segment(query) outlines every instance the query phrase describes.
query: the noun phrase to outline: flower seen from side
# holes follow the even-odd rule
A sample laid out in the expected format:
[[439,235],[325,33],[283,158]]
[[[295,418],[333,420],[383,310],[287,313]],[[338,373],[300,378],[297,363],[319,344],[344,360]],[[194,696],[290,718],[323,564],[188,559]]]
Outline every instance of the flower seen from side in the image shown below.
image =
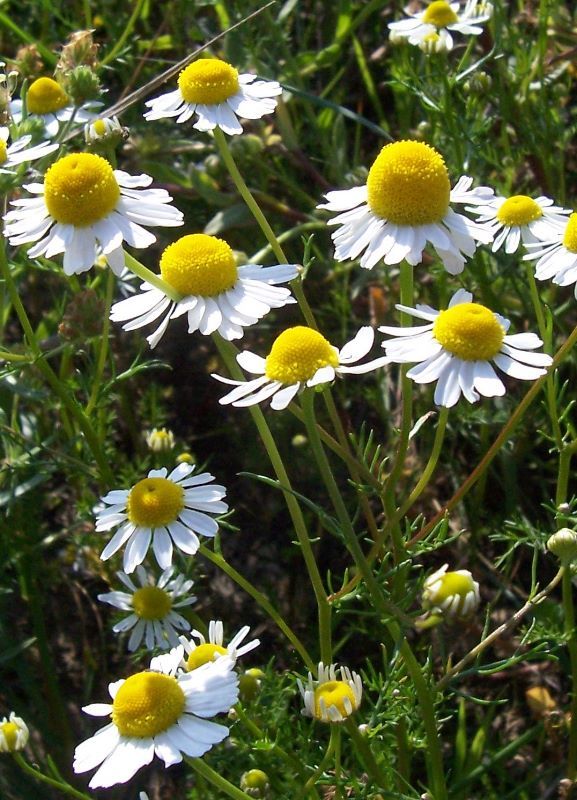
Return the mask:
[[247,350],[237,355],[238,364],[248,372],[260,376],[255,379],[244,382],[212,375],[218,380],[236,387],[218,401],[222,404],[231,404],[237,407],[250,406],[271,398],[271,407],[276,410],[285,409],[299,391],[332,382],[336,376],[351,373],[359,374],[374,370],[389,362],[387,358],[381,358],[362,364],[356,363],[369,353],[374,341],[374,330],[368,326],[361,328],[355,337],[340,350],[335,347],[316,330],[303,326],[298,326],[284,330],[274,342],[268,356],[263,358]]
[[223,499],[227,490],[222,486],[212,483],[214,476],[207,472],[193,474],[193,465],[181,463],[168,474],[166,468],[150,471],[147,477],[139,481],[130,490],[113,490],[102,498],[102,502],[106,507],[96,511],[96,531],[105,531],[120,526],[102,552],[101,559],[107,560],[125,545],[123,565],[125,573],[130,574],[144,559],[151,543],[156,560],[163,570],[172,564],[173,546],[189,556],[195,554],[200,545],[198,534],[208,537],[214,537],[218,530],[218,522],[210,515],[221,515],[229,509]]
[[111,721],[94,735],[76,747],[73,768],[76,773],[83,773],[99,767],[89,783],[90,788],[108,787],[129,781],[139,769],[151,762],[156,754],[167,767],[182,761],[183,755],[198,758],[229,735],[228,728],[207,718],[220,713],[227,713],[238,699],[238,681],[231,658],[222,658],[190,673],[177,673],[178,662],[174,657],[172,661],[165,659],[161,667],[138,673],[109,685],[112,702],[92,704],[83,708],[86,714],[101,717],[110,717]]
[[124,323],[123,330],[132,330],[142,327],[165,315],[160,325],[147,339],[152,349],[156,346],[165,332],[171,319],[186,315],[189,334],[198,331],[206,336],[216,331],[228,341],[243,337],[245,327],[255,324],[271,310],[295,302],[289,288],[276,285],[294,279],[298,273],[298,266],[285,264],[267,267],[251,264],[237,266],[233,251],[226,242],[214,236],[203,234],[192,234],[180,238],[165,249],[160,259],[160,273],[163,281],[183,297],[178,302],[167,296],[162,290],[144,282],[140,294],[116,303],[111,310],[111,320]]
[[128,644],[129,651],[134,651],[140,646],[143,640],[147,649],[151,650],[155,647],[166,649],[177,646],[179,642],[177,631],[190,631],[190,623],[175,610],[192,604],[197,600],[195,596],[188,594],[194,582],[181,575],[174,576],[174,567],[167,567],[157,580],[140,565],[136,569],[137,582],[133,582],[124,572],[117,572],[117,577],[129,591],[115,591],[99,594],[98,599],[121,610],[131,613],[113,626],[113,632],[118,633],[131,632]]
[[[40,77],[32,82],[28,88],[26,95],[26,116],[38,117],[42,119],[46,135],[52,137],[57,136],[61,123],[70,123],[83,124],[94,120],[97,115],[93,112],[103,105],[99,101],[90,101],[79,107],[75,106],[63,87],[54,78]],[[24,118],[24,103],[20,98],[10,101],[10,113],[14,123],[20,123]]]
[[552,279],[553,283],[562,286],[575,284],[574,293],[577,298],[577,213],[573,212],[565,222],[565,226],[560,228],[548,240],[525,244],[528,251],[523,260],[535,260],[535,277],[540,280]]
[[447,310],[439,311],[424,305],[417,305],[415,309],[399,305],[395,308],[426,321],[427,325],[404,328],[381,326],[378,331],[397,337],[383,343],[387,357],[394,363],[418,363],[407,372],[407,376],[417,383],[423,384],[436,381],[434,400],[436,404],[447,407],[455,406],[462,393],[470,403],[478,402],[480,395],[490,397],[504,395],[505,387],[493,368],[493,364],[510,377],[525,380],[535,380],[545,373],[552,360],[547,354],[531,352],[543,344],[536,334],[525,332],[512,335],[507,334],[511,322],[482,305],[472,302],[472,294],[460,288],[453,296]]
[[84,126],[85,141],[89,145],[108,144],[115,145],[128,136],[128,131],[121,124],[116,116],[110,117],[99,117]]
[[38,159],[48,155],[58,149],[59,145],[58,143],[45,142],[28,148],[28,146],[32,138],[29,134],[19,138],[11,144],[8,144],[9,134],[9,128],[0,125],[0,174],[13,174],[13,168],[23,163]]
[[226,645],[224,641],[224,632],[222,620],[213,620],[209,622],[208,639],[199,631],[195,629],[191,632],[190,638],[181,635],[180,640],[184,650],[185,667],[187,671],[195,670],[204,664],[224,656],[230,657],[233,661],[260,645],[260,640],[256,639],[250,641],[245,644],[242,644],[250,630],[249,626],[243,626]]
[[20,751],[25,748],[29,738],[29,731],[27,726],[23,719],[15,714],[15,712],[11,712],[8,718],[4,717],[0,722],[0,752],[9,753]]
[[59,253],[64,253],[63,267],[66,274],[80,273],[92,268],[101,251],[116,274],[120,275],[126,264],[121,244],[125,241],[133,247],[142,248],[150,246],[157,238],[142,226],[180,226],[183,222],[183,214],[170,204],[172,197],[163,189],[145,189],[153,180],[147,175],[132,176],[122,170],[114,170],[106,159],[91,153],[72,153],[58,160],[47,171],[43,183],[28,184],[24,187],[35,197],[14,200],[11,204],[14,208],[5,215],[5,234],[13,245],[37,242],[27,253],[32,258],[43,256],[50,258]]
[[175,446],[175,438],[173,432],[164,428],[154,428],[146,434],[146,444],[151,451],[157,453],[171,453]]
[[473,578],[471,573],[467,570],[448,571],[448,565],[446,564],[425,579],[422,596],[422,606],[432,614],[437,614],[455,621],[464,620],[471,616],[478,607],[480,602],[479,585]]
[[450,205],[468,203],[475,205],[488,202],[493,195],[493,190],[486,187],[471,189],[472,179],[463,175],[452,189],[444,159],[434,148],[422,142],[407,140],[385,145],[370,169],[366,185],[346,190],[329,192],[326,196],[328,202],[318,207],[339,212],[328,224],[340,226],[332,235],[335,246],[335,258],[339,261],[355,259],[362,254],[360,266],[371,270],[381,259],[388,266],[405,260],[412,265],[420,264],[427,242],[432,244],[448,272],[458,275],[463,269],[466,258],[473,255],[478,242],[489,243],[493,236],[487,228],[454,211]]
[[325,666],[321,661],[318,666],[318,678],[314,679],[309,671],[307,683],[297,680],[298,686],[304,702],[303,714],[323,722],[332,723],[342,722],[359,708],[362,697],[362,682],[360,676],[355,672],[346,667],[339,667],[337,676],[337,667],[333,664]]
[[444,50],[451,50],[454,45],[452,33],[467,35],[480,35],[484,29],[479,25],[489,20],[492,12],[491,4],[477,0],[467,0],[461,11],[461,3],[457,2],[450,3],[443,0],[432,0],[424,10],[418,13],[405,12],[409,18],[387,24],[394,42],[404,38],[411,44],[422,48],[424,43],[432,36],[437,36]]
[[258,80],[251,74],[241,74],[228,63],[216,58],[201,58],[193,62],[182,70],[178,78],[178,88],[145,103],[151,109],[144,114],[147,120],[176,117],[176,123],[186,122],[196,113],[198,119],[192,126],[201,131],[208,131],[218,127],[230,135],[239,134],[243,131],[239,118],[256,119],[273,112],[277,103],[276,97],[283,91],[278,82]]

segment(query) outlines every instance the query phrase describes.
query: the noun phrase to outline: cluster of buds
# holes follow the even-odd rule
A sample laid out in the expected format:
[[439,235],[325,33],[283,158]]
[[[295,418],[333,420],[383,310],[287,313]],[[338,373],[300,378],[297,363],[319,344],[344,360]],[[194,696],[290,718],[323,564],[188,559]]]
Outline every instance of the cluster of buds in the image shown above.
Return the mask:
[[67,42],[63,47],[55,71],[54,77],[70,97],[76,106],[80,106],[89,101],[98,98],[101,93],[100,83],[96,73],[98,45],[94,43],[92,30],[74,31],[69,37]]

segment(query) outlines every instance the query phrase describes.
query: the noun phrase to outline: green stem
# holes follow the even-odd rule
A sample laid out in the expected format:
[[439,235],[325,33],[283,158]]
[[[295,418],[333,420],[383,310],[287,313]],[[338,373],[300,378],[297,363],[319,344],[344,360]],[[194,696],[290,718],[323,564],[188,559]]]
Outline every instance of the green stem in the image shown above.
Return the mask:
[[193,758],[185,756],[184,759],[196,772],[219,790],[223,792],[235,800],[251,800],[250,796],[221,776],[200,758]]
[[16,363],[31,363],[33,359],[32,360],[30,356],[18,354],[14,354],[7,351],[0,351],[0,361],[4,361]]
[[124,30],[109,53],[102,59],[100,66],[104,67],[111,62],[122,49],[126,41],[131,34],[137,20],[140,15],[146,0],[138,0]]
[[248,717],[239,702],[234,708],[236,714],[240,721],[258,741],[267,741],[267,749],[279,754],[298,774],[302,774],[303,770],[302,762],[294,756],[286,751],[275,742],[270,741],[267,733],[261,730],[257,724]]
[[103,376],[108,352],[110,325],[110,311],[115,283],[115,277],[111,270],[109,270],[106,277],[106,288],[104,316],[97,363],[94,378],[91,394],[85,410],[87,417],[89,417],[96,404]]
[[335,774],[335,791],[334,796],[337,800],[341,800],[342,796],[342,793],[340,785],[341,775],[341,728],[340,724],[333,724],[331,730],[331,739],[334,739],[334,758],[335,766],[334,770]]
[[59,790],[64,793],[81,800],[93,800],[90,796],[77,790],[65,782],[56,780],[45,775],[38,770],[27,763],[20,753],[16,752],[12,754],[15,761],[22,770],[27,774],[33,777],[40,782],[45,783]]
[[563,569],[562,592],[562,599],[564,614],[564,630],[567,637],[567,646],[570,660],[571,676],[571,694],[569,740],[567,771],[567,777],[573,782],[577,776],[577,633],[575,629],[575,615],[573,597],[572,575],[570,567],[566,565]]
[[158,274],[154,273],[145,266],[126,251],[124,251],[125,261],[126,266],[136,275],[164,293],[168,297],[176,303],[183,299],[183,295],[178,292],[169,284],[164,281]]
[[332,724],[331,726],[329,743],[322,759],[318,766],[306,781],[301,791],[297,796],[297,800],[302,800],[310,790],[314,788],[319,777],[321,777],[331,760],[335,749],[335,728],[340,727],[336,724]]
[[363,762],[366,770],[376,784],[380,789],[384,789],[391,783],[377,762],[374,756],[367,740],[359,731],[356,723],[350,716],[343,724]]
[[567,501],[568,485],[570,475],[571,461],[573,456],[577,450],[577,438],[563,447],[560,452],[557,484],[555,502],[558,514],[559,512],[559,507]]

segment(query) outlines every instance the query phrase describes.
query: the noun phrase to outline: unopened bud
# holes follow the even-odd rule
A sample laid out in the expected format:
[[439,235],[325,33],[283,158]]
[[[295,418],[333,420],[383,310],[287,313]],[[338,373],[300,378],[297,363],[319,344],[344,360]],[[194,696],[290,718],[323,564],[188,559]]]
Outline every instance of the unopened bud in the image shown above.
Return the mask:
[[574,560],[577,556],[577,533],[569,528],[562,528],[548,539],[547,544],[547,549],[558,557],[563,564],[567,564]]

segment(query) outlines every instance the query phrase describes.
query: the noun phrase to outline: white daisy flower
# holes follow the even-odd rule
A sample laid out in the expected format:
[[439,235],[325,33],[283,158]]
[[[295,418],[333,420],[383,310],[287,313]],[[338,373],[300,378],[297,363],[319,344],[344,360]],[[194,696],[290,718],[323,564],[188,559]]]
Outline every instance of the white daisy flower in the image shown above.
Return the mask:
[[385,326],[379,327],[378,331],[398,337],[393,341],[384,342],[383,346],[390,361],[398,363],[419,362],[406,373],[416,383],[423,384],[437,381],[434,398],[436,404],[447,407],[455,405],[462,393],[469,402],[473,403],[479,400],[480,395],[491,397],[505,395],[505,387],[490,362],[510,377],[532,381],[543,375],[553,361],[548,354],[530,352],[543,345],[538,336],[528,332],[506,335],[511,322],[482,305],[472,302],[472,294],[460,288],[453,296],[447,310],[439,311],[425,305],[418,305],[415,309],[397,304],[398,309],[429,323],[423,326],[401,328]]
[[169,204],[173,198],[163,189],[140,189],[150,185],[153,179],[147,175],[132,176],[122,170],[114,170],[106,159],[92,153],[72,153],[61,158],[47,170],[43,183],[28,184],[24,187],[37,197],[12,201],[14,208],[5,215],[5,234],[13,245],[38,242],[27,251],[30,258],[41,256],[50,258],[59,253],[64,252],[63,266],[66,274],[80,273],[89,270],[95,263],[101,250],[116,275],[120,275],[126,264],[121,244],[125,241],[133,247],[146,248],[156,241],[156,237],[142,226],[178,226],[183,224],[183,214]]
[[[61,123],[73,122],[83,124],[92,120],[97,116],[92,110],[100,108],[103,104],[98,101],[90,101],[78,107],[71,104],[71,99],[57,81],[48,77],[42,77],[35,80],[29,85],[26,95],[26,116],[42,118],[44,124],[45,134],[53,138],[58,134]],[[24,117],[24,102],[20,99],[10,101],[10,115],[15,123],[20,123]]]
[[577,213],[573,212],[566,221],[565,227],[558,230],[549,240],[526,244],[529,252],[522,258],[526,260],[536,260],[535,270],[535,277],[540,280],[552,279],[555,284],[563,286],[575,284],[575,294],[577,298]]
[[423,607],[432,613],[447,617],[455,621],[463,620],[471,616],[478,607],[480,602],[479,585],[468,570],[460,570],[447,572],[448,564],[446,564],[425,579],[423,588],[422,599]]
[[272,409],[279,410],[286,408],[299,391],[333,381],[336,375],[351,373],[359,374],[371,371],[389,362],[387,358],[379,358],[361,365],[352,366],[370,352],[374,339],[374,330],[368,326],[361,328],[355,337],[340,350],[333,346],[316,330],[303,326],[297,326],[283,331],[276,339],[266,359],[247,351],[237,354],[238,364],[248,372],[261,376],[256,379],[244,382],[213,375],[217,380],[237,387],[220,399],[219,403],[242,407],[253,405],[270,398]]
[[88,145],[100,144],[110,142],[114,143],[119,142],[128,136],[128,130],[122,126],[116,115],[111,117],[101,117],[97,118],[91,122],[85,124],[84,129],[85,140]]
[[0,721],[0,752],[17,752],[25,748],[29,738],[29,730],[24,720],[16,715],[15,712],[11,712],[9,718],[5,717]]
[[357,258],[363,251],[360,266],[371,270],[380,260],[389,265],[399,263],[405,259],[411,265],[419,264],[428,241],[432,244],[448,272],[458,274],[464,269],[465,258],[473,255],[477,241],[488,243],[493,237],[487,228],[454,211],[450,204],[485,203],[493,196],[493,190],[486,187],[471,189],[472,179],[463,175],[451,191],[448,172],[442,157],[434,148],[424,143],[407,140],[385,145],[370,169],[366,185],[346,190],[329,192],[326,196],[328,202],[318,207],[341,212],[327,224],[341,226],[332,234],[337,262]]
[[112,490],[100,500],[108,507],[96,510],[96,531],[106,531],[121,525],[101,554],[101,560],[107,560],[125,544],[123,567],[125,573],[132,573],[137,565],[144,560],[151,542],[156,560],[162,569],[169,567],[172,561],[173,544],[185,554],[192,555],[196,553],[200,544],[197,533],[209,537],[214,537],[218,530],[218,524],[209,514],[219,515],[228,511],[228,505],[222,501],[226,491],[223,486],[211,483],[215,478],[208,472],[192,475],[194,466],[182,462],[167,476],[167,469],[152,470],[129,490]]
[[197,598],[188,594],[194,582],[180,574],[174,577],[175,567],[169,567],[159,576],[158,581],[141,566],[137,566],[136,570],[139,586],[135,585],[127,574],[120,571],[115,574],[130,592],[114,591],[97,595],[98,599],[130,614],[112,627],[115,633],[132,631],[128,643],[128,651],[134,651],[139,647],[144,639],[147,649],[151,650],[156,647],[163,649],[178,646],[179,641],[177,630],[186,631],[190,630],[190,623],[174,610],[193,604]]
[[461,3],[457,2],[450,3],[443,0],[434,0],[422,11],[415,14],[406,9],[409,18],[387,24],[392,38],[396,41],[402,38],[407,39],[410,44],[420,46],[431,36],[438,36],[445,50],[451,50],[454,44],[451,32],[467,35],[479,35],[483,30],[480,24],[489,20],[492,13],[492,6],[488,3],[477,0],[467,0],[461,12]]
[[543,196],[533,199],[525,195],[515,195],[508,198],[501,196],[492,198],[487,202],[477,204],[475,208],[466,209],[479,216],[478,222],[490,230],[493,238],[492,251],[496,252],[504,245],[505,253],[516,253],[521,241],[524,245],[540,241],[550,241],[567,223],[567,216],[571,212],[553,204],[553,200]]
[[196,113],[199,118],[192,126],[201,131],[208,131],[218,127],[230,135],[242,133],[243,129],[238,118],[257,119],[274,111],[277,103],[276,97],[283,92],[278,82],[257,80],[255,75],[241,74],[229,64],[216,58],[204,58],[193,62],[179,74],[177,89],[145,103],[151,109],[144,115],[147,121],[176,116],[176,123],[186,122]]
[[7,144],[9,137],[9,128],[0,125],[0,174],[13,174],[12,168],[22,163],[42,158],[58,149],[59,145],[58,143],[45,142],[31,147],[27,147],[33,137],[29,135],[22,136],[10,145]]
[[125,322],[123,330],[132,330],[145,326],[165,314],[161,324],[147,339],[152,349],[156,346],[165,332],[171,319],[187,314],[189,334],[198,331],[207,336],[216,330],[224,339],[233,340],[243,337],[245,327],[255,324],[273,308],[279,308],[295,301],[289,289],[275,285],[294,279],[298,273],[298,266],[285,264],[268,267],[252,264],[237,266],[233,251],[226,242],[216,237],[203,234],[193,234],[181,238],[165,248],[160,261],[160,273],[164,282],[183,296],[177,303],[161,290],[144,281],[140,294],[117,303],[112,307],[110,318],[116,322]]
[[198,643],[192,639],[185,636],[180,636],[180,641],[184,649],[185,669],[189,671],[197,669],[207,662],[215,660],[224,656],[229,656],[233,661],[260,645],[260,639],[255,639],[243,644],[242,643],[250,631],[249,626],[243,626],[226,645],[224,641],[224,632],[222,620],[213,620],[209,622],[208,641],[199,630],[192,630],[190,636],[198,639]]
[[359,708],[362,697],[362,682],[360,676],[355,672],[346,667],[339,667],[340,679],[337,675],[337,667],[333,664],[325,666],[321,661],[318,666],[318,678],[314,679],[309,671],[307,684],[297,679],[298,686],[304,701],[303,715],[312,717],[323,722],[336,723],[342,722]]
[[238,700],[238,678],[233,671],[234,661],[225,657],[209,663],[193,672],[177,674],[178,662],[175,657],[171,663],[164,661],[162,669],[141,672],[108,685],[112,703],[95,703],[82,708],[86,713],[95,716],[111,716],[111,722],[76,747],[73,766],[75,773],[82,773],[100,767],[89,782],[89,788],[108,787],[129,781],[139,769],[151,762],[156,754],[167,767],[182,761],[183,755],[198,758],[229,735],[228,728],[206,719],[220,713],[227,713]]

